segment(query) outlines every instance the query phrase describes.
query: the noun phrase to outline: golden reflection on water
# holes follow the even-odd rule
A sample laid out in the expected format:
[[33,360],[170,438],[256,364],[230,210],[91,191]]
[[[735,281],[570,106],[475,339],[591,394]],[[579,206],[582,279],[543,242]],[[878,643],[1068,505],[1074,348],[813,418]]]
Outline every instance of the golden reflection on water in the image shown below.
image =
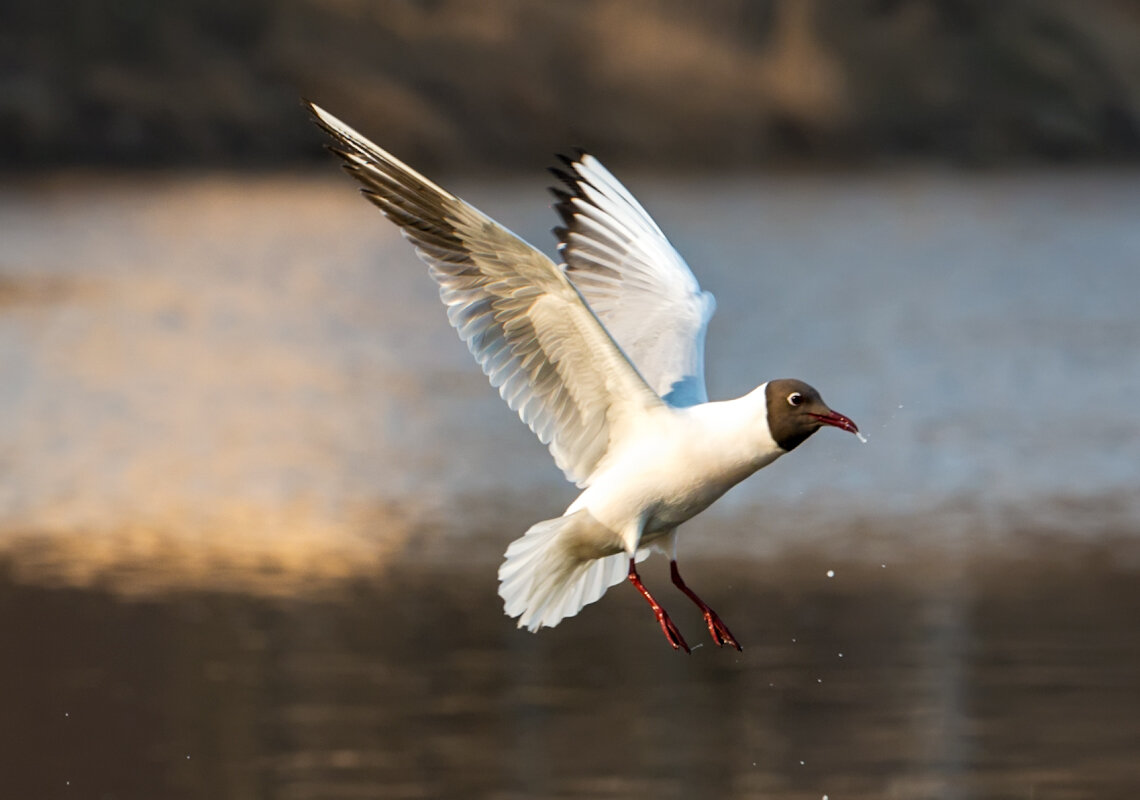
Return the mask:
[[124,595],[153,594],[174,590],[209,590],[238,591],[267,596],[312,592],[349,578],[362,578],[383,574],[406,545],[415,524],[397,508],[378,508],[363,512],[342,525],[334,525],[299,504],[283,509],[214,508],[215,526],[198,528],[175,517],[150,526],[139,521],[111,532],[51,532],[47,530],[10,536],[4,550],[12,576],[19,581],[50,586],[99,586]]
[[[370,311],[367,292],[336,292],[333,281],[353,282],[353,267],[376,269],[372,259],[361,259],[340,209],[357,200],[349,192],[330,204],[333,183],[290,180],[284,201],[281,180],[207,176],[140,180],[39,179],[6,199],[2,219],[7,247],[0,269],[0,476],[0,554],[8,554],[20,579],[78,586],[101,582],[126,592],[173,587],[226,587],[273,592],[379,570],[406,541],[412,522],[398,470],[408,445],[400,439],[401,422],[421,400],[423,388],[386,355],[393,344],[366,340],[354,326]],[[310,197],[305,223],[325,232],[314,241],[281,241],[299,196]]]

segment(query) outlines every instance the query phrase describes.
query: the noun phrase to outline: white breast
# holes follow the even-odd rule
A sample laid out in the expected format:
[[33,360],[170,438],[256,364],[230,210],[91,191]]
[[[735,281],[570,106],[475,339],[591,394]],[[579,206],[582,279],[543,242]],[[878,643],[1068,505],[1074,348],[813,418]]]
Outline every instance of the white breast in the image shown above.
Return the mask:
[[649,422],[636,438],[626,443],[591,481],[590,487],[576,500],[567,513],[586,508],[597,520],[635,547],[639,540],[673,528],[702,511],[733,486],[784,453],[771,438],[767,425],[763,387],[733,401],[703,404],[681,409],[668,409]]

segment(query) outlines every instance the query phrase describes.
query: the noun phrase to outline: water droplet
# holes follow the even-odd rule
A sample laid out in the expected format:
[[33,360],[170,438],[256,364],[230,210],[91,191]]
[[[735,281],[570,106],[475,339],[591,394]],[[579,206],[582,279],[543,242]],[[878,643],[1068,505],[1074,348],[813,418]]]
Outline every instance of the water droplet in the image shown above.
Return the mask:
[[833,578],[835,574],[834,570],[829,569],[826,574],[828,578]]
[[856,432],[856,436],[859,441],[864,444],[868,443],[868,438],[861,432]]

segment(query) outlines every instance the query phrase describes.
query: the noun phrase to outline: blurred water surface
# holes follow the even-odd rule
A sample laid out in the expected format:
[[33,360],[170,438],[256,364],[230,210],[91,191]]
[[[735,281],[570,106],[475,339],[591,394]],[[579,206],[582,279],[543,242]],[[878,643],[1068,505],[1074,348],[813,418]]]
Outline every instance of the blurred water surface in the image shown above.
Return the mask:
[[[433,286],[401,237],[343,179],[181,175],[133,180],[67,174],[6,186],[0,199],[0,543],[59,540],[103,564],[140,551],[187,564],[186,572],[213,576],[218,564],[308,566],[319,553],[337,576],[401,552],[492,559],[532,521],[558,514],[574,496],[543,449],[496,396],[446,323]],[[634,175],[626,178],[720,302],[707,342],[711,395],[737,396],[769,377],[804,377],[869,434],[868,446],[829,430],[729,495],[686,529],[682,547],[706,554],[766,555],[808,542],[877,555],[873,543],[963,549],[1034,531],[1086,538],[1133,537],[1140,521],[1140,429],[1133,406],[1140,395],[1140,172],[870,175],[669,179]],[[547,251],[553,217],[540,180],[458,181],[459,192]]]
[[[736,396],[769,377],[801,376],[860,424],[870,443],[827,430],[685,526],[680,548],[691,578],[747,645],[743,655],[702,647],[689,659],[670,653],[640,598],[623,586],[555,630],[529,636],[501,616],[493,572],[506,543],[574,497],[543,449],[494,394],[446,323],[432,284],[397,233],[342,178],[293,176],[57,174],[0,186],[0,702],[1,783],[17,797],[487,797],[1066,798],[1125,796],[1140,782],[1134,755],[1140,717],[1137,555],[1140,527],[1140,313],[1140,172],[1109,172],[698,177],[624,176],[720,302],[709,335],[710,394]],[[537,178],[451,181],[458,192],[549,252],[552,215]],[[703,640],[699,618],[660,589],[692,644]],[[650,586],[668,586],[658,562],[648,563]]]
[[[1139,582],[1088,555],[1071,552],[1047,565],[972,566],[955,577],[832,561],[832,579],[812,559],[764,565],[710,564],[689,573],[746,645],[742,654],[709,646],[696,611],[671,590],[660,593],[696,649],[691,657],[671,652],[641,598],[624,585],[554,630],[535,635],[517,631],[500,615],[490,574],[466,570],[400,568],[382,581],[358,582],[324,598],[286,600],[201,591],[130,600],[107,591],[39,588],[1,578],[0,775],[8,797],[63,798],[557,798],[704,797],[789,799],[1126,798],[1140,782],[1140,693]],[[650,562],[645,578],[663,588],[666,576]]]

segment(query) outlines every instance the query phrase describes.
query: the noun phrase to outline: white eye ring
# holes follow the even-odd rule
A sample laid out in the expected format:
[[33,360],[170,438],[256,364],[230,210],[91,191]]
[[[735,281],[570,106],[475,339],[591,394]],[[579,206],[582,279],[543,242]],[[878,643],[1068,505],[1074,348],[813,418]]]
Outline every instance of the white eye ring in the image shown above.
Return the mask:
[[793,392],[787,396],[787,402],[794,407],[801,405],[803,401],[803,395],[799,392]]

